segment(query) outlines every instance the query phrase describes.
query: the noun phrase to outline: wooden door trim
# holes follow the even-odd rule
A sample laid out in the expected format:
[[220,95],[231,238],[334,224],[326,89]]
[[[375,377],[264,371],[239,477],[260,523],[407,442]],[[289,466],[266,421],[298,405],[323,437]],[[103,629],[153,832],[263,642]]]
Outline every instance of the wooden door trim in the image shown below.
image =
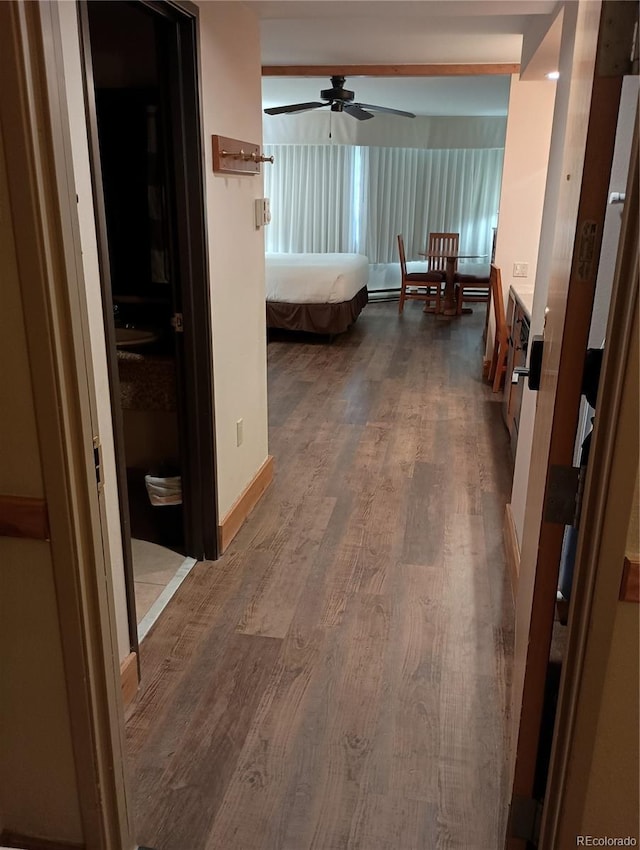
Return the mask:
[[[568,123],[563,166],[566,181],[573,181],[559,199],[552,280],[566,280],[565,262],[572,239],[570,275],[565,295],[555,301],[553,284],[548,295],[552,321],[563,331],[559,345],[545,345],[543,379],[536,416],[532,457],[539,451],[547,463],[545,487],[540,491],[540,480],[529,480],[519,588],[523,587],[524,570],[527,566],[527,593],[521,595],[517,608],[520,620],[516,625],[515,685],[513,714],[517,729],[512,795],[527,799],[542,791],[534,788],[544,694],[544,682],[549,656],[564,526],[541,520],[540,514],[550,488],[549,471],[553,465],[572,466],[581,391],[581,383],[598,268],[622,82],[623,66],[614,77],[601,75],[603,51],[613,49],[607,39],[605,21],[615,14],[616,4],[578,3],[578,25],[573,64],[582,68],[582,74],[571,85],[569,114],[576,117]],[[523,840],[507,837],[508,849],[524,848]],[[575,236],[568,224],[575,215]],[[597,43],[594,51],[593,38],[597,24]],[[550,434],[542,421],[551,421]]]
[[[181,228],[180,251],[189,255],[182,258],[183,275],[192,285],[181,284],[181,296],[185,327],[182,343],[184,363],[179,423],[181,450],[183,462],[183,500],[185,507],[185,539],[187,554],[198,559],[214,559],[218,557],[214,389],[212,354],[211,310],[204,173],[204,155],[199,56],[199,12],[195,5],[183,0],[136,0],[150,11],[163,17],[176,27],[176,39],[180,41],[178,94],[183,108],[171,123],[184,153],[174,157],[184,171],[176,176],[178,210],[178,223]],[[119,408],[119,380],[115,348],[115,330],[112,313],[110,277],[104,275],[103,303],[112,406],[114,421],[119,489],[125,496],[121,502],[121,522],[123,533],[130,539],[130,531],[124,455],[124,436]],[[108,269],[108,247],[99,162],[99,146],[90,57],[87,0],[79,0],[83,24],[82,28],[90,138],[92,155],[92,173],[96,211],[102,204],[98,233],[101,268]],[[137,652],[138,644],[133,587],[133,567],[130,555],[125,564],[131,648]]]
[[174,129],[175,158],[183,168],[182,180],[177,180],[177,195],[184,188],[182,199],[178,198],[178,224],[184,225],[179,235],[181,272],[192,284],[181,288],[182,304],[185,324],[183,355],[185,363],[181,424],[181,450],[187,466],[183,471],[183,497],[185,501],[187,554],[193,558],[215,560],[218,556],[218,520],[213,358],[211,289],[209,279],[207,210],[205,186],[205,144],[202,117],[201,75],[199,53],[199,11],[197,6],[184,0],[172,0],[165,4],[176,26],[180,46],[176,56],[178,61],[180,110],[172,122]]
[[[589,279],[576,281],[576,270],[578,246],[574,244],[574,259],[568,294],[562,348],[564,354],[582,348],[582,360],[572,359],[571,368],[563,369],[558,376],[548,465],[572,466],[579,405],[584,354],[587,350],[589,321],[592,309],[597,269],[613,148],[614,135],[608,136],[602,129],[610,120],[615,129],[622,81],[612,78],[606,81],[594,82],[594,96],[602,106],[598,123],[591,121],[583,174],[592,175],[583,186],[585,190],[580,202],[576,232],[578,239],[582,227],[595,220],[598,228],[594,244],[595,258]],[[530,630],[544,636],[542,640],[530,641],[527,653],[527,663],[545,664],[549,656],[558,574],[557,568],[564,532],[564,526],[542,520],[538,542],[537,564],[551,564],[549,569],[536,569],[534,596],[540,593],[550,601],[543,611],[532,611]],[[518,750],[523,746],[525,772],[516,771],[514,793],[525,796],[532,794],[538,738],[543,706],[543,692],[528,690],[526,680],[522,703],[528,702],[532,709],[520,722]],[[597,155],[588,151],[594,140],[599,148]],[[575,427],[556,428],[558,422],[569,423]],[[547,478],[544,497],[546,501],[551,481]],[[581,346],[576,345],[576,333],[581,333]],[[567,344],[569,333],[573,336],[570,349]],[[593,170],[594,162],[598,162],[598,171]]]
[[520,547],[511,503],[508,503],[505,508],[503,527],[503,535],[513,603],[515,608],[515,602],[517,597],[518,579],[520,567]]
[[177,218],[179,232],[181,269],[184,277],[195,282],[195,286],[181,287],[182,310],[185,324],[182,355],[184,363],[179,416],[181,455],[186,464],[182,471],[183,500],[185,507],[185,533],[187,554],[198,559],[214,560],[219,556],[212,325],[212,309],[209,276],[207,210],[205,186],[205,144],[202,114],[201,68],[199,54],[199,7],[188,0],[136,0],[142,5],[176,25],[178,73],[179,81],[173,94],[178,94],[181,107],[172,117],[173,141],[180,150],[175,152],[175,161],[183,167],[182,183],[176,179],[176,204],[181,203]]
[[56,3],[1,4],[0,57],[3,83],[0,92],[3,113],[14,116],[3,128],[12,212],[16,235],[16,253],[26,314],[26,330],[45,491],[51,527],[51,552],[80,809],[85,836],[96,846],[130,846],[132,829],[124,764],[124,734],[115,633],[115,614],[101,540],[100,510],[93,464],[93,442],[88,375],[82,333],[86,307],[78,297],[83,275],[70,246],[77,246],[78,210],[68,191],[69,122],[64,92],[60,22]]
[[130,521],[130,517],[126,471],[123,416],[120,401],[120,385],[116,347],[112,292],[106,225],[106,218],[100,158],[92,59],[89,33],[88,0],[79,0],[77,4],[81,62],[83,70],[82,78],[87,126],[88,146],[97,243],[97,249],[104,330],[106,339],[106,355],[115,459],[117,493],[122,544],[129,641],[130,650],[139,658]]
[[120,663],[120,676],[123,704],[126,708],[130,704],[136,695],[140,683],[139,668],[139,664],[136,653],[132,652]]
[[[541,835],[542,846],[555,846],[564,792],[568,778],[568,768],[579,705],[598,568],[608,491],[617,435],[616,428],[624,396],[624,386],[633,321],[638,299],[639,204],[638,121],[637,115],[618,255],[607,328],[607,339],[598,396],[598,406],[591,448],[589,470],[585,490],[570,614],[570,629],[558,707]],[[635,479],[637,465],[630,464]],[[585,777],[577,777],[575,781],[583,782]],[[612,611],[618,600],[612,599]]]
[[[600,249],[621,89],[621,78],[594,79],[581,197],[579,207],[560,358],[566,362],[559,374],[556,387],[551,440],[548,457],[548,470],[544,493],[545,502],[551,486],[549,471],[552,466],[572,466],[581,395],[581,378],[584,364]],[[526,665],[547,665],[549,657],[557,587],[559,562],[565,526],[542,519],[538,541],[534,593],[547,601],[545,608],[533,608],[530,629],[539,639],[529,641]],[[518,762],[514,782],[514,795],[532,796],[544,693],[526,679],[521,704],[530,706],[530,711],[521,714],[518,738]],[[593,221],[596,225],[593,247],[593,262],[587,279],[579,279],[577,274],[580,235],[583,227],[590,227]],[[614,132],[608,134],[603,128],[612,127]],[[539,565],[550,565],[543,570]],[[578,349],[582,353],[577,360]]]
[[640,557],[631,558],[625,555],[623,566],[623,571],[619,597],[620,601],[640,603]]
[[274,473],[274,458],[269,455],[233,505],[221,520],[218,531],[220,554],[224,553],[246,519],[272,482]]
[[0,495],[0,536],[25,538],[39,540],[49,540],[50,536],[47,504],[45,499],[33,497],[23,496]]
[[86,845],[82,844],[53,841],[42,839],[11,831],[5,830],[0,833],[0,843],[3,847],[14,848],[18,850],[86,850]]
[[342,75],[346,77],[360,76],[381,77],[436,77],[492,75],[510,75],[520,73],[520,63],[439,63],[426,63],[422,64],[387,64],[331,65],[262,65],[262,76],[283,77],[330,77],[336,75]]

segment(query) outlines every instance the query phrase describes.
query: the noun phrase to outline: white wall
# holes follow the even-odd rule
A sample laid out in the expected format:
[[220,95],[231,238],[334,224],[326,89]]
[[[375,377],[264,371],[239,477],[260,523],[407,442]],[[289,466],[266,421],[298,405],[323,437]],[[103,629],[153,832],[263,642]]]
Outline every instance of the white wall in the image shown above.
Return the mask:
[[511,84],[505,146],[503,176],[498,219],[495,262],[501,270],[506,305],[509,286],[514,282],[513,265],[517,262],[528,263],[527,281],[535,281],[546,180],[556,84],[549,80],[522,82],[513,74]]
[[[515,262],[528,262],[528,274],[526,278],[517,278],[517,283],[529,286],[536,278],[537,265],[549,154],[552,121],[557,84],[549,80],[524,82],[512,75],[505,145],[503,173],[496,239],[495,263],[501,270],[505,310],[507,305],[509,287],[514,282],[513,267]],[[493,348],[495,321],[490,313],[485,358],[490,359]],[[518,438],[518,454],[521,441],[529,446],[529,453],[526,457],[527,470],[531,444],[530,437],[522,438],[522,430],[527,428],[527,420],[523,424],[521,415]],[[514,519],[520,544],[522,539],[524,499],[518,517]]]
[[[200,19],[203,120],[205,143],[206,184],[212,312],[219,516],[223,518],[266,459],[268,451],[267,432],[266,339],[263,232],[254,226],[254,199],[263,196],[262,176],[221,176],[212,172],[211,134],[218,134],[248,142],[260,143],[262,138],[260,41],[257,17],[239,2],[200,2]],[[236,447],[236,422],[239,418],[244,420],[244,443]]]
[[[274,116],[264,115],[263,122],[265,144],[344,144],[352,145],[439,149],[500,148],[504,147],[507,118],[502,116],[479,117],[475,116],[419,116],[414,119],[401,118],[377,113],[375,120],[360,122],[347,115],[322,111]],[[328,133],[331,121],[331,139]]]
[[66,91],[68,104],[74,177],[78,202],[78,210],[89,329],[89,340],[95,385],[98,422],[103,454],[104,494],[107,523],[108,547],[113,581],[119,661],[123,661],[130,652],[124,571],[123,549],[119,513],[112,417],[111,411],[96,234],[82,78],[76,3],[58,3],[62,41]]
[[[576,4],[569,4],[563,11],[560,53],[558,64],[560,77],[556,84],[556,94],[542,222],[540,237],[541,252],[537,263],[530,335],[540,334],[543,328],[551,261],[551,253],[548,247],[553,244],[566,124],[576,20]],[[536,402],[536,393],[529,390],[525,382],[523,390],[511,501],[511,509],[519,544],[522,545],[528,478],[531,455]]]
[[563,2],[558,2],[552,13],[548,15],[532,15],[530,21],[524,32],[520,65],[520,80],[544,80],[547,73],[557,70],[562,32]]

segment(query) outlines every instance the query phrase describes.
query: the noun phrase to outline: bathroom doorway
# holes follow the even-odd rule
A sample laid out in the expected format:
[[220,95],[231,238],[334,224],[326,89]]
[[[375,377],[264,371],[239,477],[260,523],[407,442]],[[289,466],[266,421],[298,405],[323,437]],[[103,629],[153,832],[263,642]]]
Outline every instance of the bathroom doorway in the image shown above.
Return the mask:
[[217,557],[211,337],[197,63],[197,11],[192,5],[138,0],[90,0],[79,5],[84,58],[85,84],[110,383],[131,644],[133,650],[196,560]]

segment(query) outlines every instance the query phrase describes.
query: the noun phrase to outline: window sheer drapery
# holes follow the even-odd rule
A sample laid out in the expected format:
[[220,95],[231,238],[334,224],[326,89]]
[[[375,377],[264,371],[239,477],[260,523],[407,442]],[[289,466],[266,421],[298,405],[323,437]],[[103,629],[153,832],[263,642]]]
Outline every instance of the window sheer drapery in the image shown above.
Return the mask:
[[426,247],[428,231],[459,231],[461,251],[489,255],[498,208],[504,149],[476,149],[430,150],[412,148],[360,147],[341,145],[265,145],[277,163],[265,173],[265,193],[271,200],[272,222],[266,230],[266,250],[277,252],[357,252],[365,254],[371,263],[397,262],[396,234],[403,233],[411,259]]
[[277,145],[270,148],[276,157],[276,163],[265,170],[265,194],[270,200],[272,222],[266,229],[266,247],[268,252],[295,253],[318,252],[358,252],[352,237],[354,214],[354,163],[356,148],[352,146],[302,145]]

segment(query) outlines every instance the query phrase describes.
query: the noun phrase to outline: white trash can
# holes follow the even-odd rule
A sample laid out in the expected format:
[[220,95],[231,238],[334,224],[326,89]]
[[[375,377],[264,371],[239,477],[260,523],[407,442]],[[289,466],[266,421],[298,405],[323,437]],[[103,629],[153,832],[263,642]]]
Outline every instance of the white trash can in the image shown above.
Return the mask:
[[182,492],[181,478],[179,475],[161,476],[148,473],[145,477],[145,485],[154,516],[154,523],[157,539],[160,544],[170,548],[181,548],[184,543]]

